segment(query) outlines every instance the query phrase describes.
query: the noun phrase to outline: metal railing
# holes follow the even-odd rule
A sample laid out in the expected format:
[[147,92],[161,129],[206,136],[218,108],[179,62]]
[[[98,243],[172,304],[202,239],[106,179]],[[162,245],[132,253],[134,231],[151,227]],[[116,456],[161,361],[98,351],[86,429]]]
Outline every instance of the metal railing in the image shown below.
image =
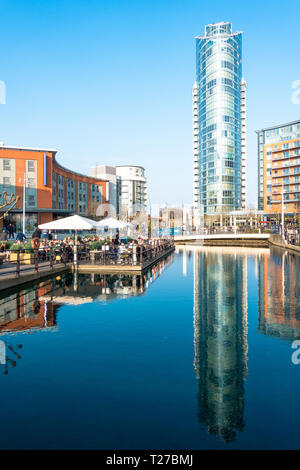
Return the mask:
[[176,234],[173,236],[185,236],[202,235],[235,234],[262,234],[271,232],[270,228],[263,227],[259,228],[241,227],[235,229],[232,227],[213,227],[209,228],[205,228],[197,230],[183,230],[180,234]]
[[56,264],[67,264],[70,260],[68,253],[64,250],[53,250],[49,249],[41,250],[37,249],[31,250],[21,250],[4,250],[1,257],[2,261],[0,265],[0,283],[1,281],[1,277],[13,275],[17,277],[24,273],[44,271],[45,270],[53,270]]
[[101,250],[94,250],[78,251],[78,264],[99,265],[105,266],[106,265],[142,265],[153,260],[167,252],[174,246],[173,240],[156,240],[149,244],[135,245],[122,249],[122,247],[108,247],[108,250],[104,245]]
[[[135,245],[123,248],[121,247],[115,248],[112,246],[103,246],[101,250],[91,250],[87,247],[83,249],[78,246],[77,259],[77,263],[81,265],[87,264],[92,265],[142,265],[153,260],[170,251],[174,244],[172,240],[155,240],[150,243],[139,245]],[[74,251],[64,248],[54,250],[50,248],[29,250],[3,250],[2,255],[3,264],[0,267],[0,283],[1,277],[14,275],[19,278],[24,273],[44,271],[52,271],[57,264],[63,264],[66,266],[74,262]]]

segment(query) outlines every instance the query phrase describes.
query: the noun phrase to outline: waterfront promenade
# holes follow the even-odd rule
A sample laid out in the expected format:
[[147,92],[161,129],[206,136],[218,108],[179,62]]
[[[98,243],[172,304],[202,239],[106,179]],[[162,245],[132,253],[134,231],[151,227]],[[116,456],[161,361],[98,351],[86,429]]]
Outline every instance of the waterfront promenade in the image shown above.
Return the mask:
[[47,255],[47,261],[37,262],[36,253],[32,259],[32,264],[23,265],[19,263],[11,263],[7,262],[0,266],[0,292],[24,284],[33,282],[67,271],[75,271],[81,273],[141,273],[173,252],[175,248],[172,240],[163,240],[159,242],[143,246],[136,246],[131,250],[125,251],[118,256],[117,254],[106,250],[77,252],[77,260],[74,264],[74,254],[68,257],[67,253],[63,252],[58,257],[51,254]]
[[154,264],[174,251],[176,245],[205,246],[218,246],[222,247],[239,246],[253,248],[268,248],[271,246],[276,246],[289,251],[300,254],[300,247],[289,244],[279,235],[274,234],[238,233],[240,234],[217,233],[219,234],[201,235],[202,234],[175,236],[174,240],[164,241],[164,244],[145,247],[137,252],[131,253],[122,258],[117,258],[104,251],[91,251],[88,253],[78,253],[78,261],[75,266],[71,259],[57,260],[56,262],[46,261],[37,264],[15,266],[17,265],[5,262],[0,268],[0,292],[21,285],[34,282],[67,271],[76,271],[79,273],[107,273],[116,274],[121,273],[134,274],[141,273]]

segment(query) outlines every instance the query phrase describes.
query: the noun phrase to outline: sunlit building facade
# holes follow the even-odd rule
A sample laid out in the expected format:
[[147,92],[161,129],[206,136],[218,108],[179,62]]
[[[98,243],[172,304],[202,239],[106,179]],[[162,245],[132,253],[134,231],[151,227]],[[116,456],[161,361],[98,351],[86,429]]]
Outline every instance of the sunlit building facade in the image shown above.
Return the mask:
[[[48,149],[15,147],[0,144],[0,216],[0,225],[11,223],[15,225],[17,231],[22,229],[23,206],[25,206],[25,229],[26,233],[32,232],[35,225],[45,223],[56,219],[74,214],[78,214],[82,216],[92,217],[96,215],[96,211],[99,205],[108,202],[108,182],[101,179],[87,176],[66,168],[59,164],[56,159],[57,151]],[[17,198],[16,204],[6,215],[5,199],[9,200],[10,194]]]
[[257,131],[258,141],[258,207],[270,218],[282,213],[282,202],[285,215],[293,215],[299,212],[300,206],[300,120],[264,129]]
[[[205,214],[211,215],[241,209],[245,203],[246,191],[246,178],[242,178],[242,163],[246,167],[245,125],[246,121],[246,85],[242,78],[242,32],[232,32],[232,23],[218,23],[205,26],[205,35],[196,37],[196,83],[193,88],[194,185],[194,203],[195,213],[201,211]],[[242,157],[242,130],[244,141],[243,149],[244,153]]]
[[119,207],[119,215],[123,218],[129,218],[145,212],[147,211],[147,202],[148,198],[147,193],[147,181],[145,175],[145,170],[142,166],[124,165],[116,166],[116,172],[118,184],[117,191],[117,195]]

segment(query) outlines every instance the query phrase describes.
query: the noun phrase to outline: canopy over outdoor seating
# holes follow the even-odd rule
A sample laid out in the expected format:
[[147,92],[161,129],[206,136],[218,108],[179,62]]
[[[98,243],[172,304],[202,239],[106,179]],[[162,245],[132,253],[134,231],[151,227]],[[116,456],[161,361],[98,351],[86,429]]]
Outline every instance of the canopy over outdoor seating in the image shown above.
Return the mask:
[[97,225],[97,221],[92,220],[78,215],[75,215],[59,219],[54,221],[39,225],[40,230],[76,230],[74,231],[83,230],[94,230]]
[[96,227],[99,229],[107,227],[109,229],[116,229],[133,228],[135,227],[133,224],[126,222],[121,221],[111,217],[107,218],[106,218],[96,223]]

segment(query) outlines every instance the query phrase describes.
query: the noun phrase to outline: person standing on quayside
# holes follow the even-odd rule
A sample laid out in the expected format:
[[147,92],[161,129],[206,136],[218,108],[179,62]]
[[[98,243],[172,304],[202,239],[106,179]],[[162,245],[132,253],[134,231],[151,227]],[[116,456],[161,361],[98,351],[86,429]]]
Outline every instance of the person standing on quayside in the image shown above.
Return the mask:
[[35,238],[36,238],[40,239],[41,237],[41,230],[37,227],[35,227],[35,229],[32,235],[33,240]]
[[114,243],[118,248],[119,242],[120,244],[119,233],[119,229],[117,229],[116,232],[116,236],[114,242]]
[[12,224],[13,223],[9,223],[8,228],[9,238],[14,238],[14,228]]

